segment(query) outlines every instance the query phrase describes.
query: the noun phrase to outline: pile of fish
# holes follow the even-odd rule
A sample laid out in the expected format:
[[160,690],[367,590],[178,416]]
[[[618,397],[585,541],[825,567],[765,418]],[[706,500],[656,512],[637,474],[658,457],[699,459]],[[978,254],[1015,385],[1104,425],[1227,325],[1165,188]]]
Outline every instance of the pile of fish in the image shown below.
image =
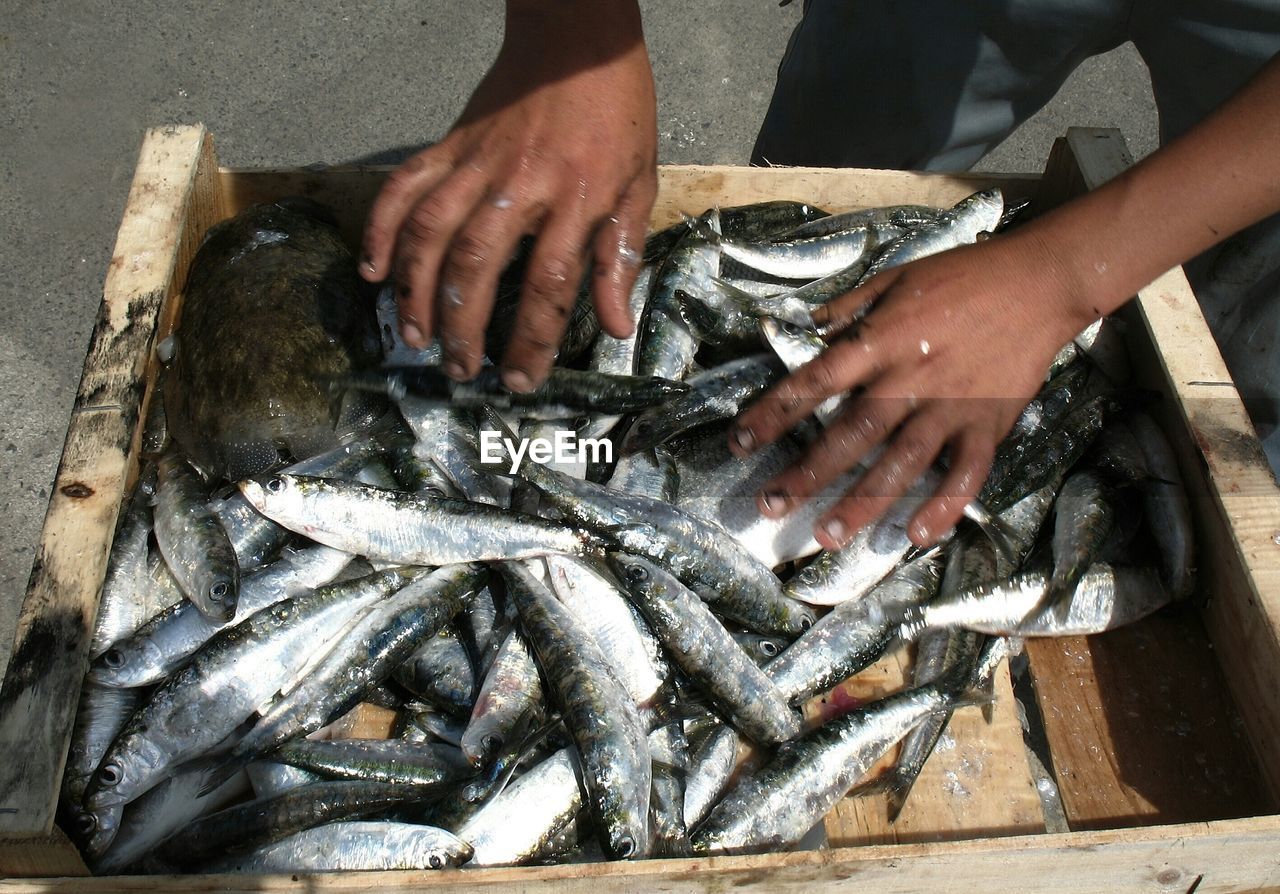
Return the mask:
[[[779,378],[823,348],[810,311],[885,268],[979,239],[1013,217],[998,190],[984,190],[948,209],[903,206],[832,215],[793,201],[711,210],[651,236],[631,304],[638,330],[627,340],[601,333],[583,293],[549,381],[530,395],[504,392],[492,369],[462,386],[439,375],[437,354],[398,343],[390,291],[365,304],[357,295],[352,260],[321,211],[301,201],[258,206],[214,229],[194,261],[164,392],[148,416],[141,473],[116,534],[62,792],[61,821],[98,873],[427,868],[768,851],[793,847],[859,782],[889,792],[895,816],[955,709],[988,703],[994,670],[1023,637],[1097,633],[1140,618],[1190,591],[1193,560],[1189,513],[1169,444],[1136,404],[1116,324],[1103,320],[1065,347],[999,452],[983,493],[948,542],[929,551],[912,547],[904,527],[943,473],[937,468],[842,551],[822,552],[811,532],[817,515],[857,479],[857,469],[785,519],[761,518],[754,498],[840,407],[837,398],[785,440],[740,460],[727,450],[728,423]],[[904,643],[915,643],[914,683],[899,693],[855,707],[803,713],[800,708]],[[500,358],[521,273],[518,261],[503,282],[486,351]],[[360,704],[395,712],[392,738],[345,738]],[[871,783],[866,772],[901,741],[892,773]]]

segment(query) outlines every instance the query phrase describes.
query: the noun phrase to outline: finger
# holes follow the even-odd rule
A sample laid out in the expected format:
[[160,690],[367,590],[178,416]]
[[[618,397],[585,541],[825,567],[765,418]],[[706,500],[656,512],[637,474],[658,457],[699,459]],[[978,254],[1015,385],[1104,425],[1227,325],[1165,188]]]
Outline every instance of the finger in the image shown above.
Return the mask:
[[422,198],[405,219],[397,241],[394,262],[398,306],[404,340],[413,347],[425,347],[432,335],[434,306],[439,272],[443,257],[457,231],[469,216],[486,191],[489,175],[481,165],[473,162],[456,167],[448,178]]
[[759,499],[761,511],[767,516],[778,517],[787,513],[826,487],[847,471],[853,469],[879,444],[885,441],[912,411],[912,401],[879,388],[853,399],[835,421],[807,450],[798,462],[765,485]]
[[450,246],[442,268],[436,310],[444,357],[444,370],[452,379],[469,380],[478,374],[484,349],[485,330],[492,314],[499,278],[523,235],[531,229],[544,211],[544,204],[531,198],[512,199],[516,192],[509,189],[493,193],[478,205],[471,216],[458,232]]
[[791,430],[828,398],[845,393],[863,382],[878,370],[878,364],[869,331],[864,331],[855,338],[840,340],[828,347],[822,354],[779,382],[745,412],[730,430],[730,447],[736,455],[745,456],[762,446],[772,443]]
[[852,324],[864,318],[869,308],[884,296],[900,274],[900,268],[893,268],[876,275],[866,283],[814,310],[812,316],[815,325],[827,335],[843,332]]
[[849,493],[820,519],[815,527],[815,537],[825,549],[838,549],[847,544],[857,531],[878,519],[912,488],[933,463],[946,441],[947,433],[944,421],[935,414],[925,412],[914,415],[900,430],[883,454],[863,476]]
[[443,180],[453,168],[456,160],[451,150],[443,146],[435,146],[413,156],[389,174],[373,203],[368,215],[362,239],[362,252],[358,269],[362,277],[370,281],[380,281],[386,278],[396,245],[397,237],[408,214],[427,192]]
[[630,312],[630,293],[642,262],[644,238],[648,219],[656,193],[656,182],[653,176],[644,176],[632,182],[620,200],[614,213],[599,230],[593,244],[594,263],[593,276],[594,305],[603,331],[616,338],[627,338],[634,332],[636,323]]
[[989,474],[995,451],[995,439],[984,432],[967,430],[953,437],[951,444],[951,461],[949,470],[933,496],[914,516],[908,529],[908,535],[919,547],[932,545],[955,526],[964,512],[966,506],[975,499]]
[[547,220],[531,255],[516,317],[515,333],[504,354],[502,378],[504,385],[515,392],[531,391],[544,381],[553,362],[579,290],[585,265],[585,253],[590,227],[582,213],[554,216]]

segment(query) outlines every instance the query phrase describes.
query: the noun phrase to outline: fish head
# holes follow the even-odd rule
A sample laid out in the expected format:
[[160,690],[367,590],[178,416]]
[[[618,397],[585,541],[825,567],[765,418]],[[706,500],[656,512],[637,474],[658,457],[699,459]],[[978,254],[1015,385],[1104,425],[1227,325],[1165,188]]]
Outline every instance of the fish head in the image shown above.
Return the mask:
[[[628,552],[610,551],[606,556],[609,566],[619,581],[624,583],[628,589],[645,589],[658,581],[654,565],[646,559]],[[622,530],[638,528],[643,529],[648,525],[626,525],[615,529],[615,539],[620,539],[618,533],[628,538],[645,536],[643,531]]]
[[302,509],[305,501],[305,486],[298,477],[285,473],[279,473],[260,480],[248,479],[239,484],[240,491],[253,508],[260,513],[274,518],[278,515],[292,514]]
[[124,805],[117,805],[101,811],[77,810],[73,819],[74,833],[81,837],[85,854],[91,861],[96,861],[102,857],[114,841],[118,832]]
[[469,861],[475,852],[471,844],[444,830],[439,830],[440,834],[438,843],[429,850],[427,864],[433,869],[441,869],[459,866]]
[[958,218],[966,220],[976,232],[993,232],[998,226],[1004,211],[1004,199],[1002,191],[998,188],[994,187],[977,192],[966,198],[956,205],[954,210]]
[[815,332],[789,322],[770,316],[762,316],[759,321],[761,331],[765,339],[789,371],[794,371],[815,358],[825,349],[825,344],[820,336]]

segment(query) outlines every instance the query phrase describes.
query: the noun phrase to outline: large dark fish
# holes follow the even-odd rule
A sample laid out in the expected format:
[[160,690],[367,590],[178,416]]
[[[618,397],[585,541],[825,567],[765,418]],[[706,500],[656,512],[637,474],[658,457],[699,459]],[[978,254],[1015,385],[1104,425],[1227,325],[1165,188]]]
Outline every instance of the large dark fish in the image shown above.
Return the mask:
[[358,296],[355,262],[324,208],[305,199],[290,199],[254,206],[211,229],[193,261],[186,284],[174,359],[166,381],[165,408],[171,435],[202,472],[214,478],[243,479],[336,446],[346,430],[357,427],[369,410],[369,396],[335,399],[327,383],[378,360],[378,344],[372,306]]

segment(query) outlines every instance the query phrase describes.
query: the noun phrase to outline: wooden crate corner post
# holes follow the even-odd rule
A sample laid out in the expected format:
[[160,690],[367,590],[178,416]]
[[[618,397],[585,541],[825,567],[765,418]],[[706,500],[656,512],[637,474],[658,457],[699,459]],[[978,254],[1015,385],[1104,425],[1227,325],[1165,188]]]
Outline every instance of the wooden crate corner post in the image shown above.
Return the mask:
[[140,427],[155,374],[153,343],[158,324],[173,314],[175,291],[206,229],[223,214],[214,147],[204,125],[155,127],[144,138],[106,280],[29,584],[19,614],[12,656],[0,692],[0,818],[0,874],[28,876],[87,874],[78,853],[54,823],[60,785],[87,660],[92,629],[114,530],[126,487],[136,474]]

